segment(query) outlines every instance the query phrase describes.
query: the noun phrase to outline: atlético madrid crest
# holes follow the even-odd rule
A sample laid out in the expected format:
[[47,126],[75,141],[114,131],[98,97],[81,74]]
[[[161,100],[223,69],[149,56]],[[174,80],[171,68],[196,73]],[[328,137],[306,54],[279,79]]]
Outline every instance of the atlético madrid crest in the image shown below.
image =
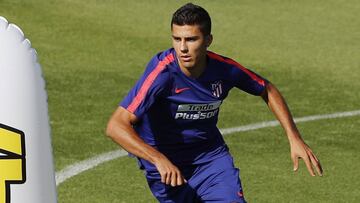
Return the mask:
[[222,86],[222,81],[220,80],[221,81],[217,81],[211,84],[212,94],[216,97],[220,97],[223,91]]

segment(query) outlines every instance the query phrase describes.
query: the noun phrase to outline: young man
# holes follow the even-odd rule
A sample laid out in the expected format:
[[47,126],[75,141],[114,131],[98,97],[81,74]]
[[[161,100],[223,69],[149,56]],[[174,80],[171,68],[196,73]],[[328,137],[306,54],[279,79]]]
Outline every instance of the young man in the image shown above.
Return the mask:
[[141,168],[145,170],[146,177],[150,188],[155,197],[161,202],[245,202],[243,195],[238,169],[234,167],[233,160],[219,130],[216,126],[220,105],[227,95],[231,88],[235,87],[254,95],[261,96],[280,122],[286,133],[291,147],[291,157],[294,163],[294,170],[298,169],[298,158],[303,159],[310,174],[314,176],[313,164],[319,175],[322,175],[322,169],[318,160],[311,150],[303,141],[284,100],[273,84],[230,59],[206,50],[212,42],[210,17],[204,9],[192,4],[186,4],[174,13],[171,24],[173,48],[169,49],[154,56],[149,63],[143,75],[114,113],[108,123],[107,134],[117,143],[130,153],[137,157]]

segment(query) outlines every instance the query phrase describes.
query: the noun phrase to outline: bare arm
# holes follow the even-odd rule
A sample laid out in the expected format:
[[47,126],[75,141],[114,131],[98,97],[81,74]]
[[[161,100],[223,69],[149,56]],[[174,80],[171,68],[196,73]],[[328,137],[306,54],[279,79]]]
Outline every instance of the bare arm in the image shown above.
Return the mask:
[[186,182],[182,176],[178,168],[169,161],[166,156],[161,153],[151,146],[145,143],[139,136],[133,128],[132,125],[136,123],[137,119],[135,115],[131,113],[122,107],[118,107],[110,119],[107,126],[106,133],[111,139],[122,147],[127,151],[154,164],[159,172],[161,176],[161,181],[167,184],[171,184],[172,186],[181,185]]
[[294,165],[294,171],[298,170],[298,159],[303,159],[306,165],[309,172],[312,176],[315,176],[314,170],[312,166],[313,165],[320,176],[322,176],[323,171],[319,161],[308,145],[304,142],[293,120],[292,116],[286,103],[280,92],[278,90],[272,83],[268,83],[264,92],[261,96],[266,103],[279,121],[284,129],[290,144],[291,152],[291,157],[293,161]]

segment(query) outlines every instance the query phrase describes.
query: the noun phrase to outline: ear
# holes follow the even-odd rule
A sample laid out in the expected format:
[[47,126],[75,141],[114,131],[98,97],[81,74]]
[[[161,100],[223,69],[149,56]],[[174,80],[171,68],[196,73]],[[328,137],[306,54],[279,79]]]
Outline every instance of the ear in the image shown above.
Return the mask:
[[213,40],[213,38],[212,34],[208,34],[210,35],[207,35],[205,39],[206,41],[206,47],[209,47],[211,44]]

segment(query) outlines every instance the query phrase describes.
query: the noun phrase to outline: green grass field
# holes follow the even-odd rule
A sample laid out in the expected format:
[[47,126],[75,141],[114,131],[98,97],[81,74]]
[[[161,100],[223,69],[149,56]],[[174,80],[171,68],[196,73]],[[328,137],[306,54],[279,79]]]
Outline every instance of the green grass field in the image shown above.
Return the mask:
[[[149,1],[83,0],[33,0],[29,1],[13,0],[0,0],[0,15],[21,27],[38,53],[47,85],[56,172],[79,161],[119,148],[103,135],[108,118],[141,74],[147,62],[154,54],[171,46],[169,25],[172,13],[186,1]],[[294,116],[298,117],[346,111],[359,110],[360,68],[360,2],[355,0],[288,1],[284,0],[256,1],[195,1],[208,10],[212,18],[214,41],[210,50],[232,58],[275,83],[285,97]],[[225,138],[234,157],[235,163],[240,168],[245,195],[249,202],[360,202],[360,152],[360,116],[302,123],[298,125],[304,138],[317,154],[324,168],[324,177],[310,177],[302,162],[299,172],[293,173],[287,140],[280,126],[227,135]],[[141,171],[137,170],[136,161],[126,156],[103,164],[70,179],[58,186],[58,199],[60,203],[98,202],[156,202],[151,195]],[[219,127],[223,128],[243,125],[275,119],[262,100],[234,89],[221,108]]]

